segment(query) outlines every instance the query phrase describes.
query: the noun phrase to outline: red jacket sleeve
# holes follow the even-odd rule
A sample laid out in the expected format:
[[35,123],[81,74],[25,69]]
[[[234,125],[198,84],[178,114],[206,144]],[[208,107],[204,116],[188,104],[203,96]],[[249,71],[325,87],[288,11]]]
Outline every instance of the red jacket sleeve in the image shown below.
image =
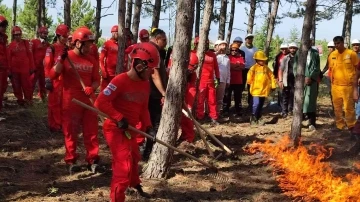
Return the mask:
[[100,57],[99,55],[99,60],[100,68],[102,73],[102,77],[106,77],[105,78],[108,76],[108,72],[106,70],[105,66],[105,62],[107,58],[107,53],[108,53],[106,45],[107,43],[105,42],[101,50]]
[[52,69],[54,62],[54,54],[50,46],[53,46],[51,45],[47,48],[46,53],[43,61],[44,63],[44,65],[45,77],[49,78],[50,77],[50,73],[49,75],[51,69]]
[[92,79],[93,83],[96,82],[98,83],[96,84],[100,84],[100,79],[99,68],[99,64],[96,59],[93,59],[92,62],[94,66],[93,65],[92,75]]
[[12,72],[11,62],[12,60],[12,56],[11,51],[13,46],[11,45],[14,43],[10,43],[7,49],[7,54],[8,68],[9,72]]
[[27,49],[27,55],[29,59],[30,65],[30,70],[35,70],[34,55],[33,57],[32,44],[29,42],[31,41],[25,40],[25,45]]
[[142,111],[145,113],[141,113],[140,120],[142,124],[143,129],[145,129],[146,131],[147,128],[152,126],[151,122],[150,115],[148,108],[148,99],[146,99],[146,101],[143,106]]
[[214,68],[216,78],[220,78],[219,68],[216,56],[217,55],[213,54]]
[[121,89],[122,84],[121,77],[118,76],[113,79],[112,78],[111,84],[112,84],[117,87],[114,92],[112,89],[111,92],[109,95],[105,95],[103,90],[101,93],[100,93],[94,104],[94,106],[104,113],[111,117],[113,119],[117,121],[120,121],[123,117],[123,115],[114,108],[113,104],[113,100],[117,98],[117,97],[121,92],[122,87]]

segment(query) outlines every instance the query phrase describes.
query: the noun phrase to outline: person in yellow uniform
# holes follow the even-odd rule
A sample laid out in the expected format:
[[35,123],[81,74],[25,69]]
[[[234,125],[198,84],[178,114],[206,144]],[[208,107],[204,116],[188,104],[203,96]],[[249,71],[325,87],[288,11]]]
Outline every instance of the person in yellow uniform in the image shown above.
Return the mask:
[[[357,81],[359,76],[359,72],[357,71],[357,67],[359,60],[356,53],[352,50],[345,48],[344,43],[344,38],[341,36],[335,36],[333,40],[336,50],[331,53],[328,58],[329,72],[329,76],[331,83],[332,100],[333,102],[335,117],[336,127],[341,130],[345,129],[352,130],[356,122],[355,113],[355,103],[358,99]],[[343,118],[343,108],[345,113],[345,121]]]
[[253,96],[252,109],[252,115],[250,119],[250,125],[265,125],[261,118],[262,114],[262,110],[265,100],[265,98],[269,96],[271,90],[276,90],[276,81],[273,73],[266,64],[268,59],[263,51],[256,51],[253,57],[256,62],[249,70],[247,77],[247,82],[250,86],[249,93]]

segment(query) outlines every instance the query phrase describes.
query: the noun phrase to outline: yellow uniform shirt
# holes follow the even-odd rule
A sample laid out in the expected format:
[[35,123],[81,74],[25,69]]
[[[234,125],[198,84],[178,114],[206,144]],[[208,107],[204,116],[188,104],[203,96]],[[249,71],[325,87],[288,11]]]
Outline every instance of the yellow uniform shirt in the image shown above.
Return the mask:
[[329,70],[329,75],[331,79],[332,84],[336,85],[345,86],[352,86],[353,84],[354,77],[356,76],[356,66],[358,65],[359,61],[357,54],[352,50],[348,49],[344,49],[346,50],[340,54],[337,49],[331,53],[328,58]]
[[270,90],[276,88],[276,82],[273,74],[267,65],[262,66],[256,63],[250,69],[247,75],[247,83],[250,84],[250,91],[251,95],[261,97],[266,97],[270,94]]

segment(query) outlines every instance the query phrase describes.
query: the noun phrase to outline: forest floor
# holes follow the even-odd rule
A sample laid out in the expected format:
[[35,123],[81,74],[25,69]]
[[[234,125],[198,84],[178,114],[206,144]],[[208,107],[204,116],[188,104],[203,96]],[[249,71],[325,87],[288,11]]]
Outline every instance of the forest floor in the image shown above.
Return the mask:
[[[90,201],[96,202],[109,201],[109,188],[111,177],[111,157],[99,125],[100,153],[103,164],[108,168],[108,172],[101,174],[93,174],[86,170],[84,159],[85,151],[80,134],[78,150],[81,162],[84,166],[82,172],[69,176],[63,160],[64,150],[62,133],[49,133],[46,124],[46,105],[38,101],[30,108],[21,108],[17,106],[12,95],[7,94],[8,99],[4,111],[6,120],[0,120],[0,201]],[[153,180],[143,179],[144,190],[152,194],[152,199],[146,201],[135,194],[127,195],[127,201],[196,202],[214,201],[225,202],[252,201],[256,202],[275,201],[287,202],[295,200],[284,195],[276,180],[272,167],[264,163],[261,156],[248,154],[243,149],[255,141],[263,141],[267,139],[278,140],[289,133],[292,119],[288,117],[263,126],[250,126],[248,115],[238,119],[233,118],[216,127],[207,124],[203,125],[220,140],[234,151],[234,156],[222,156],[214,162],[224,176],[228,177],[231,181],[226,182],[209,176],[210,172],[196,162],[175,153],[174,160],[168,179],[162,180]],[[334,127],[331,115],[331,108],[330,99],[324,86],[322,83],[318,103],[318,127],[316,131],[309,132],[304,127],[302,141],[305,146],[315,143],[334,148],[333,157],[327,160],[333,169],[336,176],[343,176],[352,171],[354,162],[359,162],[360,156],[353,158],[347,157],[344,153],[351,143],[349,132],[337,133],[331,132]],[[205,161],[211,161],[200,139],[193,144],[181,143],[180,148]],[[264,118],[269,121],[279,118],[281,114],[265,107]],[[217,154],[221,152],[215,142],[211,141]],[[297,202],[302,200],[298,197]]]

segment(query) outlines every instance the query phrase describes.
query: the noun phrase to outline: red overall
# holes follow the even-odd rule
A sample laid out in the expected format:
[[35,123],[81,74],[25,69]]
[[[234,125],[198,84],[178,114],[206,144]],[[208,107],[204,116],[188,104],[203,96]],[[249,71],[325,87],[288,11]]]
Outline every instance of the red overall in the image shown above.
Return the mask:
[[[132,81],[126,73],[122,73],[114,78],[111,82],[100,94],[95,104],[98,109],[110,116],[113,120],[120,121],[124,116],[128,121],[129,125],[134,126],[140,122],[147,127],[151,126],[150,116],[148,110],[148,102],[150,91],[150,85],[148,81]],[[118,128],[115,122],[108,119],[104,123],[103,129],[104,135],[112,153],[112,166],[113,174],[111,184],[111,191],[110,196],[112,202],[121,202],[125,201],[125,195],[124,193],[128,186],[133,187],[141,183],[139,178],[138,163],[141,158],[136,140],[136,133],[127,130],[131,135],[131,139],[129,139],[125,136],[124,131]]]
[[[197,111],[197,118],[199,119],[203,119],[204,117],[204,104],[206,100],[209,108],[209,115],[212,119],[217,120],[218,118],[218,114],[216,108],[217,105],[216,100],[216,89],[214,83],[214,79],[219,77],[219,69],[216,56],[214,52],[210,51],[205,52],[205,56],[200,79],[199,92]],[[215,74],[215,78],[214,77]]]
[[10,72],[12,76],[11,80],[14,93],[15,97],[16,97],[19,104],[23,104],[26,102],[31,104],[32,98],[32,86],[30,76],[31,71],[35,70],[35,64],[34,66],[33,56],[29,41],[25,40],[21,40],[20,42],[14,41],[10,43],[7,50],[8,54],[8,60],[10,64]]
[[[62,121],[61,111],[62,101],[62,97],[63,85],[62,76],[60,76],[57,78],[52,79],[53,90],[49,91],[48,98],[48,123],[50,130],[55,131],[57,131],[61,129],[62,125],[61,121]],[[64,44],[56,43],[52,45],[53,49],[50,47],[47,49],[46,54],[44,60],[44,68],[45,76],[46,78],[50,78],[50,71],[53,67],[56,59],[57,58],[62,54],[64,48],[65,48]]]
[[96,44],[92,44],[90,47],[90,51],[89,55],[94,58],[97,63],[99,63],[99,56],[98,49]]
[[[78,155],[76,151],[78,135],[82,130],[83,134],[84,143],[86,150],[86,160],[90,165],[99,160],[98,151],[99,153],[99,147],[97,135],[98,131],[98,123],[97,114],[78,105],[72,102],[73,98],[92,106],[88,96],[84,92],[80,83],[76,76],[75,70],[70,65],[67,60],[64,60],[62,75],[63,81],[63,89],[62,112],[62,127],[65,139],[65,146],[66,150],[65,159],[64,159],[67,164],[71,164],[76,162]],[[68,57],[73,63],[76,70],[82,79],[86,87],[90,87],[95,83],[100,83],[99,67],[97,62],[90,56],[80,56],[75,54],[73,50],[68,51]],[[59,75],[51,68],[50,74],[50,78],[55,80]],[[95,99],[95,95],[91,98]]]
[[7,57],[7,35],[3,33],[0,33],[0,110],[2,109],[2,105],[3,97],[7,89],[8,85],[7,78],[9,69]]
[[111,39],[104,43],[101,51],[99,59],[100,61],[100,66],[102,74],[101,89],[101,91],[105,89],[106,87],[115,76],[117,60],[118,50],[118,45],[117,40]]
[[42,42],[38,39],[34,39],[31,41],[32,45],[32,50],[34,58],[34,62],[36,70],[36,72],[32,75],[31,79],[32,79],[33,92],[34,92],[36,84],[37,81],[38,83],[39,91],[39,95],[42,99],[46,97],[45,80],[44,64],[43,61],[45,57],[46,51],[50,44],[46,41]]

